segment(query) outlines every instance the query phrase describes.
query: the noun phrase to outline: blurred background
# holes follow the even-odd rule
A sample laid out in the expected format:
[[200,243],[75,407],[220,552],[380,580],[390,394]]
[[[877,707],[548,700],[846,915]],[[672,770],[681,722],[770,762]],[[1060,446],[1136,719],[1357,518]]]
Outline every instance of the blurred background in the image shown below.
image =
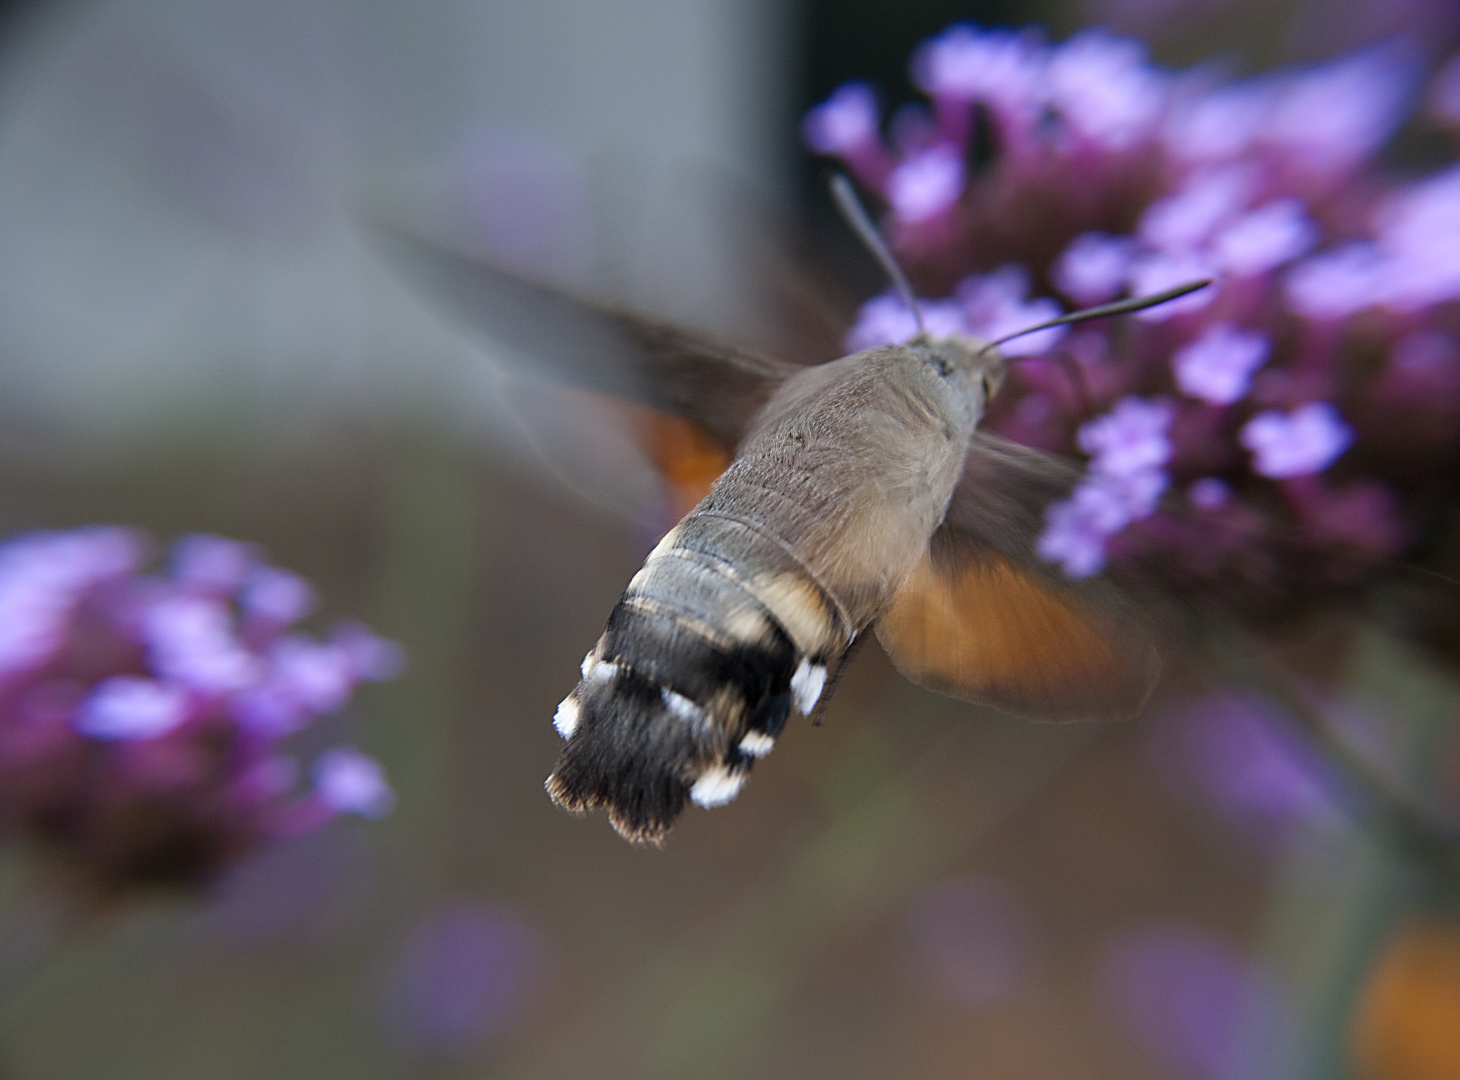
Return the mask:
[[[745,206],[804,240],[854,303],[883,288],[828,209],[824,163],[802,145],[802,116],[849,79],[870,80],[888,108],[920,99],[907,67],[916,45],[955,22],[1043,27],[1052,42],[1097,24],[1144,41],[1155,64],[1247,75],[1398,41],[1428,79],[1460,48],[1460,14],[1449,0],[538,0],[253,0],[27,0],[0,7],[0,533],[111,522],[142,527],[160,542],[198,531],[245,539],[316,585],[325,617],[361,619],[405,648],[409,665],[396,681],[360,690],[341,725],[386,768],[396,805],[383,821],[345,820],[265,848],[201,893],[144,893],[76,922],[18,846],[0,864],[0,1078],[979,1077],[1001,1080],[1460,1077],[1460,952],[1452,889],[1261,716],[1273,706],[1194,675],[1127,725],[1038,726],[944,699],[902,681],[875,647],[862,652],[819,729],[795,720],[737,802],[711,813],[690,809],[662,851],[630,848],[601,821],[560,814],[541,791],[560,744],[549,720],[660,523],[580,499],[541,465],[498,390],[491,341],[450,321],[373,247],[362,223],[375,213],[422,220],[568,282],[720,330],[751,323],[757,266],[726,205]],[[1454,727],[1460,688],[1446,666],[1376,622],[1345,619],[1283,640],[1297,668],[1330,676],[1334,739],[1389,791],[1445,808],[1460,782]],[[1392,168],[1423,174],[1453,161],[1452,144],[1419,130],[1391,143]]]

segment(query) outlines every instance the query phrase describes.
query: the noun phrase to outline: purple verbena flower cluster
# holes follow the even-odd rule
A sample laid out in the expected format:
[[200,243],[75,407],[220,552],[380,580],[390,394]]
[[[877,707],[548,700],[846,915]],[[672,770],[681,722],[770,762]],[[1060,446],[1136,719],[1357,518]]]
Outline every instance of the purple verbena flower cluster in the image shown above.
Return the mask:
[[[1460,410],[1460,165],[1415,180],[1391,177],[1375,159],[1415,102],[1427,100],[1428,122],[1460,128],[1460,59],[1441,72],[1424,99],[1418,65],[1400,48],[1380,45],[1313,67],[1224,82],[1206,68],[1174,73],[1149,64],[1139,43],[1093,29],[1053,46],[1036,33],[956,25],[916,51],[911,75],[928,102],[898,109],[884,129],[875,92],[864,83],[845,86],[807,115],[803,132],[813,150],[836,157],[887,209],[883,232],[923,293],[929,330],[994,337],[1063,311],[1211,277],[1214,286],[1128,318],[1045,332],[1010,343],[1011,377],[985,422],[991,430],[1041,449],[1089,455],[1090,473],[1068,500],[1050,507],[1040,553],[1076,578],[1137,553],[1187,583],[1219,586],[1272,612],[1305,594],[1362,581],[1396,555],[1415,554],[1438,510],[1454,504]],[[867,303],[848,339],[853,349],[909,339],[915,327],[904,305],[889,293]]]
[[152,884],[199,884],[272,839],[300,835],[345,812],[376,818],[389,810],[393,796],[378,763],[344,745],[319,754],[302,783],[300,763],[284,746],[289,737],[344,706],[358,682],[391,678],[401,667],[400,649],[358,625],[342,625],[323,643],[292,629],[314,606],[314,592],[302,578],[263,563],[249,544],[198,534],[176,543],[167,573],[143,573],[147,550],[139,534],[114,526],[20,535],[0,544],[0,836],[41,844],[97,890],[109,893]]

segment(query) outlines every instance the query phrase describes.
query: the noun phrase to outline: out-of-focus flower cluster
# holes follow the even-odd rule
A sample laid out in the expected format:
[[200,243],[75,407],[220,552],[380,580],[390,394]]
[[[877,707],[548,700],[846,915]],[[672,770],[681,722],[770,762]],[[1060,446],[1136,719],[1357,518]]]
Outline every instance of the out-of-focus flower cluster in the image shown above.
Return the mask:
[[[919,286],[930,333],[967,332],[991,339],[1069,310],[1211,277],[1214,286],[1130,318],[1042,332],[1009,343],[1011,374],[986,423],[992,430],[1035,447],[1089,456],[1090,474],[1069,500],[1050,508],[1039,550],[1075,578],[1137,552],[1182,584],[1202,584],[1264,613],[1292,608],[1295,599],[1365,580],[1394,556],[1434,554],[1436,525],[1454,505],[1460,401],[1460,165],[1423,178],[1398,179],[1380,169],[1376,156],[1419,100],[1431,124],[1460,128],[1460,61],[1439,75],[1425,99],[1419,67],[1403,49],[1381,45],[1317,66],[1226,82],[1206,68],[1171,73],[1149,64],[1140,45],[1096,29],[1051,46],[1034,31],[987,30],[958,24],[916,51],[911,74],[929,103],[901,108],[884,127],[873,88],[850,83],[808,114],[803,130],[812,149],[835,157],[888,208],[883,230]],[[848,341],[851,348],[907,340],[915,330],[904,304],[890,293],[866,303]]]
[[313,590],[300,577],[265,564],[248,544],[200,534],[177,542],[166,572],[143,573],[147,549],[139,534],[112,526],[16,536],[0,546],[0,836],[38,843],[102,893],[149,885],[198,885],[271,840],[300,835],[345,812],[376,818],[389,810],[393,797],[379,764],[349,746],[326,749],[305,769],[284,746],[290,736],[344,707],[359,681],[391,678],[401,667],[400,648],[357,625],[342,625],[323,643],[292,629],[314,606]]

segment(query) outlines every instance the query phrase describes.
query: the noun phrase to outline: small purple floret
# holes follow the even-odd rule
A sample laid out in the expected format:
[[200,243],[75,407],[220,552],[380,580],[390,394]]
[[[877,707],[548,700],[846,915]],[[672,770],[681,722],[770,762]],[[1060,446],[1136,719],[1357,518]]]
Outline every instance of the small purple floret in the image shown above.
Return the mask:
[[1166,401],[1149,401],[1134,397],[1128,397],[1118,402],[1111,412],[1088,422],[1079,429],[1078,445],[1093,457],[1092,470],[1109,475],[1126,475],[1163,466],[1171,456],[1171,445],[1167,433],[1173,414],[1171,404]]
[[326,752],[316,761],[313,771],[317,794],[332,809],[341,813],[352,813],[369,818],[380,818],[388,813],[394,802],[394,795],[378,762],[353,749],[341,747]]
[[1114,237],[1098,232],[1088,232],[1076,237],[1055,264],[1052,271],[1054,282],[1063,293],[1082,305],[1094,305],[1112,300],[1123,291],[1128,272],[1136,253],[1136,242],[1130,237]]
[[1240,433],[1241,443],[1254,453],[1254,470],[1264,476],[1277,479],[1313,474],[1326,469],[1353,441],[1353,431],[1342,419],[1334,406],[1325,402],[1311,402],[1285,414],[1275,411],[1263,411],[1247,423]]
[[896,217],[907,224],[918,224],[943,214],[955,205],[964,188],[964,170],[962,158],[955,147],[940,143],[907,157],[895,167],[887,181],[886,195]]
[[1288,305],[1295,313],[1317,320],[1333,320],[1345,318],[1374,305],[1378,297],[1384,270],[1377,250],[1372,243],[1357,241],[1314,256],[1294,267],[1287,275],[1286,290]]
[[803,133],[808,145],[819,153],[838,156],[852,155],[878,140],[878,107],[875,93],[868,84],[857,82],[842,86],[825,102],[808,112],[803,125]]
[[1263,140],[1281,151],[1293,167],[1307,174],[1331,175],[1351,169],[1381,144],[1401,122],[1417,76],[1413,58],[1400,48],[1380,46],[1334,60],[1288,77],[1264,126]]
[[277,568],[264,566],[254,571],[247,580],[242,598],[242,605],[247,615],[282,625],[290,625],[305,617],[313,610],[316,600],[313,589],[299,576]]
[[913,77],[918,86],[936,98],[945,97],[966,102],[987,101],[1008,107],[1027,107],[1039,98],[1044,62],[1037,40],[1026,34],[1004,31],[981,31],[967,24],[958,24],[924,44],[913,57]]
[[1205,510],[1215,510],[1225,505],[1232,497],[1231,487],[1218,478],[1206,477],[1192,483],[1188,489],[1188,497],[1194,505]]
[[1066,122],[1081,136],[1111,149],[1123,149],[1153,133],[1165,102],[1165,80],[1146,62],[1143,47],[1135,40],[1120,38],[1098,29],[1076,35],[1054,51],[1046,70],[1052,104]]
[[1172,360],[1177,385],[1184,393],[1216,405],[1231,405],[1246,396],[1253,375],[1266,359],[1270,346],[1265,335],[1252,331],[1242,330],[1224,322],[1208,326],[1202,335],[1177,351]]
[[1052,504],[1046,511],[1046,526],[1037,544],[1037,553],[1047,561],[1059,563],[1069,578],[1087,577],[1103,568],[1107,541],[1131,523],[1151,515],[1170,480],[1164,470],[1173,450],[1167,433],[1173,414],[1171,403],[1128,397],[1119,402],[1110,413],[1082,425],[1078,438],[1081,448],[1092,455],[1089,474],[1077,485],[1069,500]]
[[1178,192],[1152,203],[1144,213],[1138,227],[1139,236],[1149,246],[1159,251],[1177,255],[1198,249],[1221,227],[1234,220],[1248,205],[1257,183],[1257,174],[1251,167],[1229,166],[1197,174]]
[[1318,229],[1306,215],[1304,203],[1295,197],[1272,201],[1236,219],[1214,239],[1214,252],[1217,263],[1225,270],[1236,276],[1245,276],[1268,272],[1306,253],[1317,241]]
[[168,733],[184,721],[188,710],[188,693],[176,685],[133,676],[115,676],[100,683],[81,708],[75,727],[84,735],[103,740],[149,739]]
[[[1142,296],[1160,292],[1196,281],[1219,278],[1218,268],[1208,255],[1197,253],[1171,254],[1153,253],[1138,258],[1131,267],[1128,291],[1133,295]],[[1181,314],[1200,310],[1210,305],[1220,286],[1200,289],[1178,299],[1137,312],[1131,317],[1144,322],[1162,322]]]
[[238,588],[256,565],[257,555],[252,546],[238,541],[212,535],[197,534],[182,538],[174,546],[172,552],[173,576],[179,583],[210,592],[229,593]]

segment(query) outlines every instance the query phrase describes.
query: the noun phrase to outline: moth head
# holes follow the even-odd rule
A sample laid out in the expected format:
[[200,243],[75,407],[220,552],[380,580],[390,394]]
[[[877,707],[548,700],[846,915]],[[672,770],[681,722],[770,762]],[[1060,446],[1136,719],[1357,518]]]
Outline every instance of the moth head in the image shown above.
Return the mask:
[[993,399],[1004,382],[1007,364],[1003,351],[981,339],[964,336],[942,338],[928,338],[924,343],[934,361],[944,373],[963,372],[973,385],[981,388],[985,405]]

